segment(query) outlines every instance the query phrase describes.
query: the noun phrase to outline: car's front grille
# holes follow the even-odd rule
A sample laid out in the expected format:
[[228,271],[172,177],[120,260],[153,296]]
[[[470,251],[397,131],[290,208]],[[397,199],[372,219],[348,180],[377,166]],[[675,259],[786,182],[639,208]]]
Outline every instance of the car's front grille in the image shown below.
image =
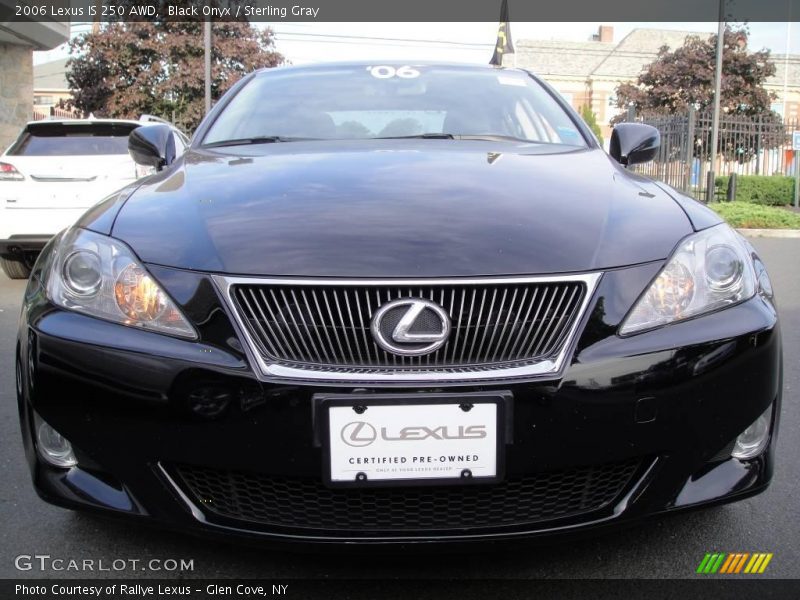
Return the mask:
[[[229,291],[234,307],[265,360],[310,367],[359,368],[369,370],[407,370],[484,367],[534,361],[551,357],[559,351],[572,324],[577,317],[587,291],[587,282],[578,279],[559,281],[493,283],[489,281],[474,284],[396,285],[386,284],[343,284],[235,283]],[[452,328],[446,343],[430,354],[419,356],[400,356],[382,349],[373,338],[370,327],[373,316],[380,306],[401,298],[422,298],[439,304],[450,317]]]
[[444,530],[460,528],[493,528],[518,526],[597,511],[610,504],[628,485],[641,461],[633,459],[614,463],[538,473],[490,485],[353,489],[330,489],[317,480],[269,476],[253,473],[219,470],[204,467],[181,465],[175,468],[181,485],[200,509],[208,515],[278,527],[341,531],[403,532]]

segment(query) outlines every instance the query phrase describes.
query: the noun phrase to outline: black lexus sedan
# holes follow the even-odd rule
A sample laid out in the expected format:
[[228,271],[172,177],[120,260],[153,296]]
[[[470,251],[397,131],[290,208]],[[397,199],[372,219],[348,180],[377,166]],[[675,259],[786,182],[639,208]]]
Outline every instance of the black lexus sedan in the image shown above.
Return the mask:
[[546,84],[524,70],[458,65],[362,63],[284,68],[255,72],[234,86],[204,119],[185,155],[177,156],[167,125],[138,127],[128,141],[134,159],[159,171],[103,200],[48,245],[37,262],[25,295],[16,350],[17,389],[25,449],[37,493],[46,501],[69,508],[104,512],[189,532],[255,540],[331,543],[471,542],[584,534],[671,511],[738,500],[765,491],[772,476],[782,380],[781,340],[770,279],[754,248],[703,205],[627,168],[653,158],[660,144],[657,130],[639,123],[617,126],[607,155],[573,109]]

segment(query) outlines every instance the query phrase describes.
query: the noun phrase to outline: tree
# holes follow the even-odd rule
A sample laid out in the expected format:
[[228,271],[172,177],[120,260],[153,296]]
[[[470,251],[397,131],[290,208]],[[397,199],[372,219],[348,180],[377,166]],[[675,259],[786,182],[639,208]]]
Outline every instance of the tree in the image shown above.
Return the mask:
[[[204,72],[203,21],[187,22],[116,22],[108,24],[98,32],[84,34],[72,41],[66,76],[73,98],[65,104],[86,113],[117,118],[137,118],[142,114],[152,114],[171,120],[187,131],[193,131],[204,114]],[[211,92],[212,100],[216,100],[245,74],[262,67],[273,67],[283,63],[283,57],[274,50],[273,33],[268,29],[259,30],[246,22],[221,22],[212,24]]]
[[[656,59],[639,76],[635,84],[625,83],[616,88],[616,104],[620,109],[633,105],[638,113],[672,114],[685,111],[688,104],[692,104],[701,111],[713,104],[717,36],[713,35],[706,39],[696,36],[688,36],[683,46],[672,51],[665,45],[661,48]],[[771,114],[770,104],[776,96],[764,89],[764,84],[769,77],[775,74],[775,66],[770,60],[770,50],[751,52],[747,49],[748,31],[746,27],[727,25],[723,40],[723,65],[720,101],[721,108],[725,113],[751,116]],[[613,122],[619,122],[625,116],[617,116]]]
[[601,146],[603,143],[603,136],[599,125],[597,122],[596,114],[592,111],[590,105],[583,105],[580,110],[581,116],[585,122],[595,135]]
[[358,121],[346,121],[337,126],[337,134],[347,138],[356,138],[354,139],[371,137],[374,135],[368,128]]

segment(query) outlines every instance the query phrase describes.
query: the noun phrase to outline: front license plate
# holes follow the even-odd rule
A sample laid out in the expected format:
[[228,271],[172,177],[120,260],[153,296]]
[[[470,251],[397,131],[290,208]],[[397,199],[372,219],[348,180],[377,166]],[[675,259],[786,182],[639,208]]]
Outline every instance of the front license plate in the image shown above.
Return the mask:
[[383,403],[358,406],[351,399],[347,405],[327,405],[327,439],[322,442],[327,446],[328,480],[331,484],[367,485],[377,483],[474,483],[496,480],[499,476],[501,430],[498,426],[501,406],[497,401],[479,401],[466,397],[461,401],[451,401],[447,403]]

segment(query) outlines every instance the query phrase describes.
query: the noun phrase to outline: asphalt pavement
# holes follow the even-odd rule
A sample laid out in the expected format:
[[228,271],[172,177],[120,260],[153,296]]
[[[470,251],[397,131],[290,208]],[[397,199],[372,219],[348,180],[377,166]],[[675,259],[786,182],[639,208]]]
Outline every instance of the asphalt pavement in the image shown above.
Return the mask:
[[[775,478],[767,493],[731,505],[654,519],[634,528],[578,542],[468,554],[355,557],[330,552],[323,554],[299,554],[222,544],[76,513],[45,504],[34,493],[23,456],[14,390],[13,352],[24,282],[10,280],[0,273],[0,464],[3,476],[0,486],[0,578],[32,577],[142,577],[141,566],[151,559],[193,560],[193,572],[147,572],[150,577],[254,578],[267,579],[339,578],[676,578],[691,577],[706,552],[771,552],[775,555],[763,577],[800,578],[800,371],[797,367],[800,354],[800,239],[752,239],[768,266],[779,302],[785,353],[785,388]],[[72,571],[19,571],[14,567],[17,555],[38,555],[67,559],[139,560],[124,570],[87,573]]]

